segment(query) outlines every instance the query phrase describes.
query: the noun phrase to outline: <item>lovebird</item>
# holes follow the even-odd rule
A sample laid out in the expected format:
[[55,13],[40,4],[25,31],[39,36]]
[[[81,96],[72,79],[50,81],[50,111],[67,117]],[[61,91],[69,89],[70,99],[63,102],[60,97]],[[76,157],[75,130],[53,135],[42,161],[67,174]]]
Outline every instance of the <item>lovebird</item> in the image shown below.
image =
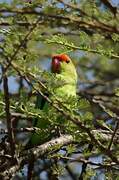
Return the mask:
[[[54,77],[55,77],[57,81],[55,83],[59,82],[63,82],[62,83],[58,83],[58,85],[55,84],[53,91],[53,94],[49,95],[47,95],[52,101],[54,100],[54,96],[52,95],[55,95],[55,97],[60,99],[63,102],[66,98],[75,97],[76,97],[77,76],[77,74],[76,69],[72,61],[67,54],[58,54],[53,56],[52,55],[51,68],[51,72],[54,73]],[[40,119],[35,119],[33,123],[33,126],[41,129],[41,132],[36,132],[31,134],[30,140],[28,144],[31,146],[34,146],[39,145],[49,140],[51,140],[51,133],[46,131],[44,131],[50,129],[51,125],[47,118],[42,119],[42,118]],[[41,112],[41,109],[45,115],[52,109],[52,106],[40,95],[38,95],[36,104],[36,108],[39,108]],[[57,117],[57,121],[59,121],[62,123],[63,123],[63,119],[61,114],[60,117]],[[54,82],[52,82],[53,85]]]

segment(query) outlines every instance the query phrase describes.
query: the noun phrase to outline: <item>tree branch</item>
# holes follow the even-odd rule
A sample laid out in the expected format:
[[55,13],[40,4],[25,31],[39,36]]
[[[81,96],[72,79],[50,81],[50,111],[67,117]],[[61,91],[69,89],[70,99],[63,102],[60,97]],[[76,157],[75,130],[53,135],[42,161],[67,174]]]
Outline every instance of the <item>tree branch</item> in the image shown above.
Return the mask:
[[12,128],[11,116],[10,111],[10,102],[8,88],[8,82],[7,75],[6,75],[4,67],[3,68],[3,82],[4,92],[5,106],[6,117],[7,123],[8,136],[10,144],[11,152],[12,157],[14,157],[15,153],[15,145],[14,134]]
[[119,127],[119,120],[117,120],[116,123],[115,128],[110,141],[109,145],[107,149],[110,150],[111,147],[113,143],[114,139],[114,138]]
[[11,176],[11,177],[15,176],[15,174],[19,169],[21,167],[25,164],[28,163],[28,162],[32,155],[33,157],[34,155],[34,160],[35,160],[50,152],[51,152],[51,148],[53,151],[53,149],[57,150],[62,147],[62,146],[67,145],[73,142],[73,137],[70,135],[62,135],[62,136],[45,143],[39,146],[35,147],[31,149],[22,151],[20,155],[17,159],[17,161],[15,165],[10,167],[6,167],[6,168],[3,173],[2,171],[0,174],[0,178],[4,178],[3,179],[6,177]]
[[117,10],[117,8],[112,6],[112,4],[107,0],[101,0],[101,1],[105,6],[109,8],[109,9],[114,15],[115,16],[116,16]]
[[39,20],[44,21],[42,20],[47,21],[51,20],[53,23],[54,19],[56,21],[57,19],[59,23],[60,20],[62,24],[62,20],[67,21],[65,22],[69,21],[67,22],[72,25],[72,24],[76,24],[80,27],[85,27],[95,30],[95,29],[99,29],[103,31],[104,33],[104,31],[109,33],[112,32],[110,33],[115,33],[119,34],[119,29],[114,26],[106,24],[103,22],[101,22],[94,18],[94,20],[91,20],[87,22],[88,21],[83,21],[81,18],[76,16],[74,17],[66,15],[65,16],[54,14],[47,13],[43,12],[38,12],[31,9],[30,10],[24,9],[1,9],[0,12],[6,12],[4,11],[8,12],[20,14],[34,14],[34,13],[40,16],[39,19]]

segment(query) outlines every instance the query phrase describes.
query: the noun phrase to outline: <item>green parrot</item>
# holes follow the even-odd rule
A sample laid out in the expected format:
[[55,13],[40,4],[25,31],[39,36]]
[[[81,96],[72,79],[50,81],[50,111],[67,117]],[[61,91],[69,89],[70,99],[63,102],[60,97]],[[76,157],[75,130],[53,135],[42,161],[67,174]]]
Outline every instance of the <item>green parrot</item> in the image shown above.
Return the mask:
[[[76,97],[76,92],[77,78],[77,74],[76,69],[71,59],[65,54],[58,54],[60,55],[55,55],[52,57],[51,68],[51,72],[54,73],[55,78],[58,80],[63,82],[64,83],[59,83],[58,86],[54,86],[53,93],[55,96],[56,97],[63,101],[64,101],[64,99],[72,97]],[[40,132],[32,133],[30,139],[29,143],[27,143],[31,146],[34,146],[39,145],[51,139],[50,133],[46,133],[42,131],[40,134]],[[44,98],[39,94],[37,98],[36,104],[36,108],[37,108],[43,111],[45,114],[46,115],[48,111],[52,108]],[[32,126],[37,127],[43,130],[47,129],[50,127],[50,123],[45,119],[35,119]],[[53,100],[54,99],[53,95],[49,95],[49,98]],[[60,121],[63,121],[62,117],[59,117]],[[48,96],[47,93],[46,95]]]

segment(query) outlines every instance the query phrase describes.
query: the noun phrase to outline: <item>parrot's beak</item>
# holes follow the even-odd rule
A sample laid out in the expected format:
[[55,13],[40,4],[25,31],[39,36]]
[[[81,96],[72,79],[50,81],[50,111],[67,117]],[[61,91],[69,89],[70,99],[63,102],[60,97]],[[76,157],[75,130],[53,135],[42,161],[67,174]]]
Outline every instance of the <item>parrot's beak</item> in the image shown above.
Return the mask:
[[60,71],[61,67],[60,62],[57,58],[53,58],[52,61],[52,63],[51,68],[53,73],[60,73]]

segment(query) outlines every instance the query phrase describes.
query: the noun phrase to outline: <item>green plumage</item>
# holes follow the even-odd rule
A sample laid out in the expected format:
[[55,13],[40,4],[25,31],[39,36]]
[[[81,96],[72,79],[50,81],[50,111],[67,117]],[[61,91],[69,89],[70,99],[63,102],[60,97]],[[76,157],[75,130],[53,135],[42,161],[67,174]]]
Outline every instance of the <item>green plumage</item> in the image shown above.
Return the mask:
[[[64,61],[61,62],[61,66],[60,68],[61,70],[59,74],[56,73],[55,75],[57,80],[58,80],[64,83],[62,83],[53,89],[54,95],[62,101],[66,101],[64,100],[67,99],[71,97],[76,97],[76,89],[77,79],[77,75],[75,67],[72,62],[71,59],[69,63],[67,63]],[[49,132],[44,131],[50,127],[50,123],[47,119],[37,119],[33,122],[35,127],[41,128],[42,131],[37,133],[32,134],[31,137],[30,142],[29,142],[31,146],[37,145],[47,141],[51,139],[51,133]],[[45,114],[46,117],[49,110],[50,111],[52,109],[51,105],[44,101],[46,100],[39,95],[37,98],[36,108],[42,109]],[[57,117],[58,121],[64,121],[62,117],[60,116],[61,117]],[[53,100],[54,98],[53,96],[49,96],[49,98]]]

